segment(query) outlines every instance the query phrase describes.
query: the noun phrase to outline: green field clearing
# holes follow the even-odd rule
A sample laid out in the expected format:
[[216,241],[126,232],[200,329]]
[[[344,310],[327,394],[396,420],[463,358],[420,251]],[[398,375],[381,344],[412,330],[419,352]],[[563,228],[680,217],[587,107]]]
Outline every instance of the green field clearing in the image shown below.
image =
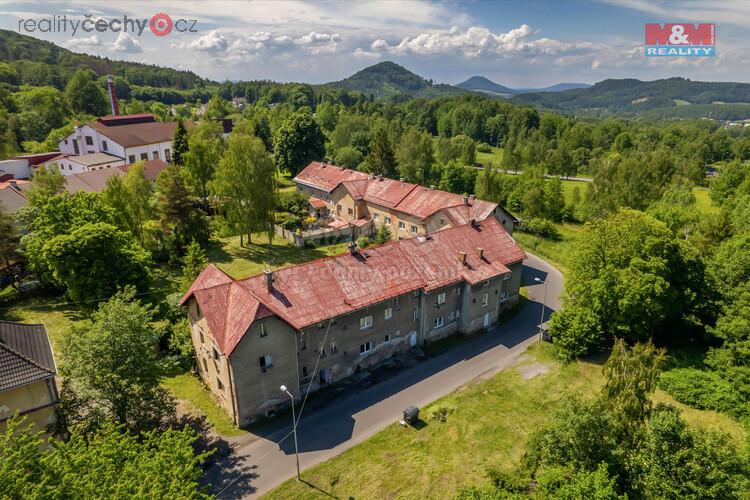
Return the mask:
[[[463,388],[423,408],[420,416],[424,425],[403,428],[395,422],[371,438],[338,456],[302,472],[304,482],[290,480],[268,494],[267,498],[452,498],[462,485],[488,485],[487,469],[509,472],[517,465],[525,450],[526,441],[532,431],[548,422],[551,414],[573,395],[592,396],[597,393],[603,382],[600,363],[592,361],[579,361],[564,366],[552,359],[552,345],[533,346],[523,358],[522,365],[509,368],[488,379]],[[689,409],[683,415],[692,425],[726,431],[740,444],[746,437],[740,424],[725,415]],[[549,371],[529,379],[522,377],[519,366],[532,366]],[[440,407],[447,410],[446,422],[441,422],[432,417]],[[658,392],[654,398],[658,401],[672,402],[668,395]]]
[[476,156],[476,161],[482,165],[486,165],[490,164],[496,167],[502,166],[503,152],[502,148],[495,147],[491,147],[492,151],[488,153],[477,151]]
[[513,236],[522,248],[550,262],[564,273],[566,272],[572,257],[573,252],[576,239],[583,226],[579,224],[563,223],[565,224],[554,224],[560,235],[559,240],[554,240],[525,233],[518,231],[514,231]]

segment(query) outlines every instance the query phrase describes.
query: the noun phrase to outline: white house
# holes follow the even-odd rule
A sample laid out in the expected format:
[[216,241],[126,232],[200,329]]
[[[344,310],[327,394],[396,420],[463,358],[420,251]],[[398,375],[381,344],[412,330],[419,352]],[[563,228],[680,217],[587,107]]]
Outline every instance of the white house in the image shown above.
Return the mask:
[[124,159],[107,153],[92,153],[81,155],[60,155],[52,159],[45,163],[46,168],[58,168],[63,175],[70,175],[126,165]]
[[138,115],[110,116],[102,117],[93,122],[82,125],[76,127],[75,131],[60,142],[60,152],[70,158],[74,156],[82,156],[101,153],[117,157],[123,160],[125,164],[131,164],[137,161],[159,159],[170,162],[173,149],[172,143],[177,122],[157,122],[152,114],[136,114]]

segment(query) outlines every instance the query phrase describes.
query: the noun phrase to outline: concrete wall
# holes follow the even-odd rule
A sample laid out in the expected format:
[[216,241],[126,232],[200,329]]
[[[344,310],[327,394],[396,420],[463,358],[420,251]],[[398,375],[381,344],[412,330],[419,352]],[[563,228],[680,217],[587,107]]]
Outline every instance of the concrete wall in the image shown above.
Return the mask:
[[[465,283],[461,282],[434,290],[422,296],[423,319],[422,323],[423,329],[422,341],[426,344],[441,339],[458,331],[461,323],[463,296],[467,288]],[[438,299],[443,293],[446,301],[440,305]]]
[[31,176],[31,172],[28,160],[22,159],[9,159],[0,161],[0,176],[7,174],[11,174],[16,179],[27,179]]

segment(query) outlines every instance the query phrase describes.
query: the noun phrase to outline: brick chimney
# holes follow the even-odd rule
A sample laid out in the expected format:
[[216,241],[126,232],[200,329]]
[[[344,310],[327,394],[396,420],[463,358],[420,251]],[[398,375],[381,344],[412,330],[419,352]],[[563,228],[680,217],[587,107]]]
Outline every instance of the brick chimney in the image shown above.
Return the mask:
[[459,261],[460,261],[462,265],[466,265],[466,262],[467,256],[466,252],[460,251],[458,255]]
[[463,196],[463,204],[464,206],[468,205],[469,201],[469,197],[467,196]]
[[483,259],[484,257],[484,248],[480,247],[477,247],[478,258]]
[[476,219],[475,218],[471,218],[470,221],[470,225],[475,228],[478,227],[478,224]]
[[270,293],[273,289],[273,280],[274,282],[273,271],[270,269],[265,269],[263,272],[266,279],[266,283],[267,289]]

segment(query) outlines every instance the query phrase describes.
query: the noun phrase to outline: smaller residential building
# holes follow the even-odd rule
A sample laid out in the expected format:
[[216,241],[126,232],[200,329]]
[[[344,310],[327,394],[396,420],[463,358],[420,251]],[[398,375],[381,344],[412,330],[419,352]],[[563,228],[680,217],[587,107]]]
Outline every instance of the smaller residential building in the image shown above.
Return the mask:
[[125,161],[121,158],[105,153],[92,153],[83,155],[60,155],[52,159],[45,163],[46,168],[56,168],[65,176],[87,172],[91,172],[125,165]]
[[58,151],[43,153],[23,155],[16,156],[8,159],[0,161],[0,179],[7,175],[14,179],[28,179],[31,177],[38,166],[59,155]]
[[4,429],[5,421],[17,413],[24,416],[35,425],[36,430],[43,430],[56,421],[55,406],[58,401],[58,395],[55,383],[56,367],[48,335],[43,325],[17,323],[0,321],[0,430]]

